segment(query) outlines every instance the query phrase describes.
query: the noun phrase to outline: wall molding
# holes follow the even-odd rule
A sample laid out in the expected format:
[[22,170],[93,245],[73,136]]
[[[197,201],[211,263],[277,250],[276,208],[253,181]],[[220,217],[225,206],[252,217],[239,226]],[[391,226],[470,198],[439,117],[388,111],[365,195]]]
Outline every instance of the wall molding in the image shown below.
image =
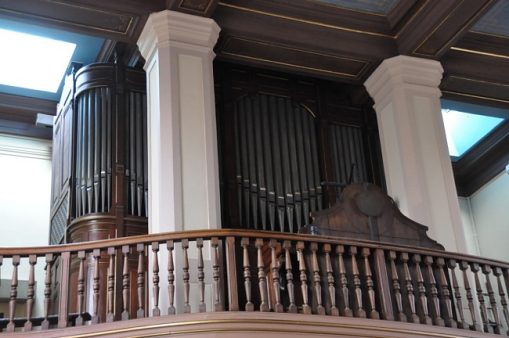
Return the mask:
[[52,160],[52,148],[51,141],[19,136],[0,134],[0,155],[40,159],[47,160]]

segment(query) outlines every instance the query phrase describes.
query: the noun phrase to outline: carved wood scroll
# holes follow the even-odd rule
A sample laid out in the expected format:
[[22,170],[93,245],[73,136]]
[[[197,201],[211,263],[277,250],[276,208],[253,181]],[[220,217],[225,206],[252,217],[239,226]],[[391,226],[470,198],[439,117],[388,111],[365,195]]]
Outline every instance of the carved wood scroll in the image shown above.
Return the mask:
[[392,199],[377,186],[367,183],[350,185],[345,188],[338,202],[331,208],[311,213],[313,224],[303,228],[301,232],[308,233],[314,228],[319,234],[387,242],[438,249],[444,250],[443,246],[428,237],[426,233],[427,227],[411,220],[402,214]]

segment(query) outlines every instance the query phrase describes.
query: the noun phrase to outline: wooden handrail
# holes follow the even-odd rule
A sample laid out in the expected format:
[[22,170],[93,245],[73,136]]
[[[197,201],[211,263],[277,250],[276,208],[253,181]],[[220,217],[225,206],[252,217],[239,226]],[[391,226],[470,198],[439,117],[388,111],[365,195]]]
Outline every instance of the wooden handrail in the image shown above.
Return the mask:
[[220,229],[216,230],[199,230],[171,232],[134,236],[69,244],[27,247],[0,247],[0,255],[5,258],[17,255],[24,257],[31,255],[44,255],[48,253],[55,253],[86,251],[110,247],[120,247],[124,245],[134,245],[139,243],[150,244],[153,242],[163,242],[169,240],[178,241],[182,239],[186,239],[193,240],[199,238],[224,237],[255,237],[269,240],[273,238],[279,241],[289,240],[290,241],[311,241],[319,243],[326,243],[359,246],[376,249],[402,251],[424,255],[438,256],[459,261],[464,260],[482,265],[488,264],[500,266],[502,268],[509,268],[509,262],[486,258],[465,254],[412,246],[366,240],[360,240],[348,238],[340,238],[329,236],[300,234],[282,233],[267,231],[259,231],[236,229]]

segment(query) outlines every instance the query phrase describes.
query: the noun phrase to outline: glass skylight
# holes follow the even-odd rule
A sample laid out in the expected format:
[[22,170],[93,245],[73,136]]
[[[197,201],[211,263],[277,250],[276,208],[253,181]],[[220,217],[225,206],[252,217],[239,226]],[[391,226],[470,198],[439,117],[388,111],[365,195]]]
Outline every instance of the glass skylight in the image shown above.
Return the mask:
[[0,44],[2,52],[0,54],[0,84],[37,90],[55,93],[58,91],[60,85],[66,69],[74,52],[76,45],[72,43],[47,38],[43,37],[4,29],[0,29]]
[[442,113],[450,156],[458,157],[461,156],[479,141],[505,119],[502,118],[468,113],[447,109],[442,109]]

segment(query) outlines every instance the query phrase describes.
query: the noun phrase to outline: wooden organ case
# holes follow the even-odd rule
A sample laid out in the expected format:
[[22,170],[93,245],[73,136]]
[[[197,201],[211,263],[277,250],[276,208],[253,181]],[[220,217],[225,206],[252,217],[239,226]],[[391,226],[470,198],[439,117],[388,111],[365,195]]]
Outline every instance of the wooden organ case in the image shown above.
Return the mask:
[[310,221],[309,214],[332,206],[338,198],[343,187],[349,183],[368,182],[384,186],[384,179],[376,117],[370,98],[362,87],[274,72],[231,64],[216,62],[214,70],[220,155],[222,211],[223,227],[290,232],[296,232]]
[[127,236],[147,233],[147,199],[148,195],[146,93],[144,72],[114,64],[103,63],[89,65],[74,71],[67,77],[62,97],[59,104],[54,128],[53,175],[50,244],[69,243]]
[[[73,67],[71,74],[67,76],[63,93],[57,112],[53,143],[52,197],[50,239],[50,244],[71,243],[146,234],[148,209],[147,124],[145,72],[127,68],[119,64],[99,63],[81,67]],[[70,283],[70,310],[79,307],[76,295],[80,292],[91,296],[98,285],[100,290],[98,312],[88,300],[85,305],[86,311],[92,316],[92,321],[104,322],[113,318],[106,318],[106,308],[114,305],[116,317],[122,313],[123,271],[117,269],[114,280],[115,304],[107,304],[106,290],[111,286],[109,266],[113,263],[107,257],[93,252],[70,257],[69,263],[61,261],[54,262],[57,269],[62,269],[67,263],[71,272]],[[121,270],[124,253],[129,261],[128,273],[130,280],[137,280],[137,252],[125,253],[120,249],[111,248],[115,254],[113,265]],[[129,305],[131,313],[136,313],[139,301],[136,297]],[[137,294],[136,283],[131,283],[128,293]],[[81,287],[78,283],[80,273],[84,274],[86,282]],[[79,261],[84,259],[86,263],[82,272]]]

